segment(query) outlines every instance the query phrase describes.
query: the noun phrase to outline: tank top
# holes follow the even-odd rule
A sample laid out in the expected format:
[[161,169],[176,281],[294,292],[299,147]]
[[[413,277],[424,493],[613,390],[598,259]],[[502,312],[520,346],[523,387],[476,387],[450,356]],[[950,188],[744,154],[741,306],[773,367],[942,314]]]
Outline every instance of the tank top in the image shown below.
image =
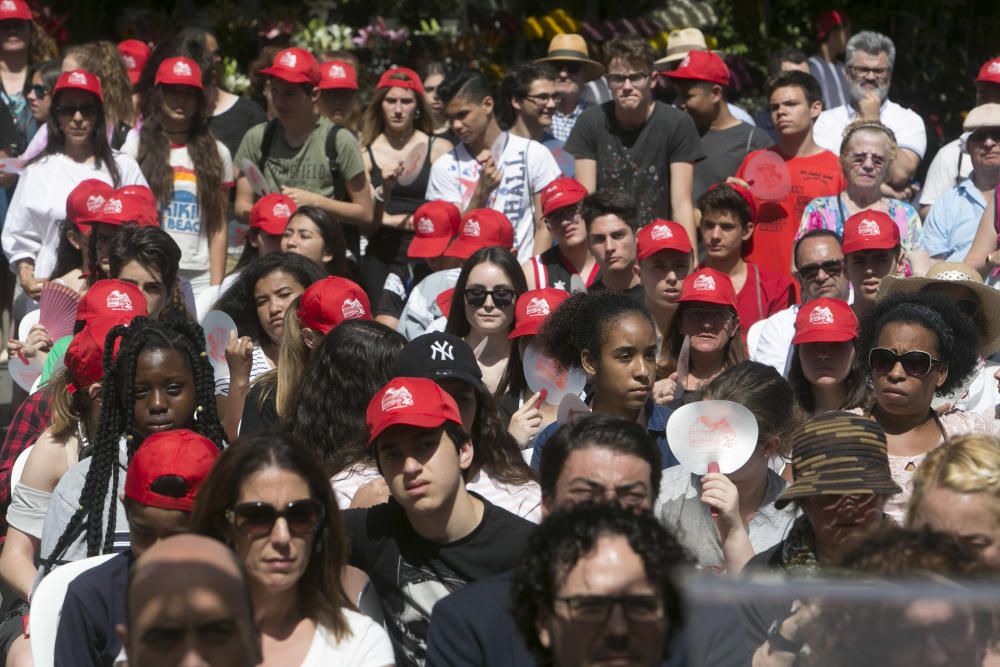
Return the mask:
[[[393,189],[391,198],[385,203],[385,213],[390,214],[413,214],[425,201],[425,195],[430,176],[432,148],[436,137],[430,136],[427,157],[416,180],[408,185],[397,184]],[[366,251],[386,263],[406,263],[410,261],[406,255],[407,248],[414,235],[412,231],[406,231],[382,226],[371,237]],[[380,167],[377,163],[370,145],[367,149],[371,165],[371,183],[374,188],[380,187],[383,182]]]

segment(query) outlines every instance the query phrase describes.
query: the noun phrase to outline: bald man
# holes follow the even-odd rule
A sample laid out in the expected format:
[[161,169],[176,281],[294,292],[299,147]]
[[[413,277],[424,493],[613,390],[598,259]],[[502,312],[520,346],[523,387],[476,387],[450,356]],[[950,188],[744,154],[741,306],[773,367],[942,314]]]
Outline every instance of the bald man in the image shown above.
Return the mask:
[[251,667],[260,663],[259,636],[255,630],[249,593],[242,573],[231,551],[221,543],[207,537],[185,534],[162,540],[149,549],[136,561],[130,574],[127,598],[127,627],[118,626],[130,667],[177,667],[181,665],[197,665],[205,667]]

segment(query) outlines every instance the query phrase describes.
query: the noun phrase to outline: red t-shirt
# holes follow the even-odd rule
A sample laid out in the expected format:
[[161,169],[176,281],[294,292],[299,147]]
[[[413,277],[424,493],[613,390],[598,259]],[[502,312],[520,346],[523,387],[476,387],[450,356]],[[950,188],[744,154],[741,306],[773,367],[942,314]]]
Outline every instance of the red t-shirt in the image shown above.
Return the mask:
[[[783,158],[790,174],[791,190],[785,198],[775,201],[759,200],[753,236],[748,244],[751,248],[744,258],[791,280],[792,254],[795,236],[799,228],[804,210],[811,200],[817,197],[837,194],[846,188],[838,158],[834,153],[825,150],[815,156]],[[736,174],[737,178],[743,178],[749,162],[759,151],[754,151],[747,155]],[[764,149],[781,155],[775,147]]]
[[794,303],[795,293],[793,284],[787,277],[746,261],[747,276],[743,286],[737,295],[737,310],[740,320],[740,326],[745,339],[750,326],[758,321],[787,308]]

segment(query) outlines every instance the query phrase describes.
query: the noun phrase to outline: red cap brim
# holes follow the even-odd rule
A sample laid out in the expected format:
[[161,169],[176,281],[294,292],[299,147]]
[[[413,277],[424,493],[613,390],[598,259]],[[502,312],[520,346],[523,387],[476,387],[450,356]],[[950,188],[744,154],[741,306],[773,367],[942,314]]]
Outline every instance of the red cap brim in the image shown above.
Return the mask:
[[453,257],[465,260],[481,248],[486,246],[473,244],[461,238],[456,238],[447,248],[443,254],[448,257]]
[[857,337],[857,333],[848,331],[844,329],[837,330],[833,329],[826,329],[824,330],[816,329],[809,331],[805,331],[801,333],[796,333],[792,340],[792,344],[795,345],[806,343],[816,343],[825,342],[830,343],[845,342],[853,340]]
[[252,227],[270,235],[283,235],[288,224],[288,220],[284,221],[285,222],[271,220],[273,221],[266,221],[254,227]]
[[508,335],[508,339],[510,340],[529,335],[537,335],[538,331],[540,330],[544,320],[539,320],[537,321],[526,322],[516,326]]
[[271,66],[260,70],[260,74],[275,77],[291,83],[307,83],[315,85],[317,82],[315,78],[308,75],[308,74],[275,66]]
[[451,237],[444,236],[440,237],[414,237],[409,244],[407,251],[408,258],[420,259],[438,257],[442,255],[448,248],[451,241]]
[[399,410],[384,417],[372,431],[369,437],[368,443],[371,444],[387,429],[393,426],[402,425],[428,429],[437,428],[444,424],[448,419],[438,414],[414,414],[413,412],[405,410]]

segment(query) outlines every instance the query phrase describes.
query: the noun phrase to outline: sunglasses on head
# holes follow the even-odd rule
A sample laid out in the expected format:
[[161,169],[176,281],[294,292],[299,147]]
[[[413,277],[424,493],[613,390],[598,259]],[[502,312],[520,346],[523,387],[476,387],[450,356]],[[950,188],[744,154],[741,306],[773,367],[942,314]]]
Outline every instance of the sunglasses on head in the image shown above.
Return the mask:
[[912,350],[900,355],[893,350],[885,348],[874,348],[869,352],[868,363],[871,370],[877,373],[884,374],[890,372],[897,363],[901,364],[904,371],[910,377],[922,377],[929,373],[934,364],[941,364],[940,360],[932,357],[930,353],[919,350]]
[[466,302],[471,307],[478,308],[484,305],[488,295],[492,298],[493,304],[496,308],[506,308],[514,303],[516,296],[513,290],[503,287],[487,290],[480,287],[470,287],[465,289],[464,294]]
[[252,540],[270,535],[278,518],[285,518],[290,534],[297,536],[305,536],[315,531],[325,515],[324,506],[316,499],[302,499],[290,502],[283,509],[279,510],[269,503],[257,502],[243,503],[226,512],[226,517],[239,533]]
[[830,260],[820,263],[811,264],[798,268],[798,272],[803,279],[808,280],[812,280],[816,278],[821,270],[831,277],[835,277],[841,274],[844,268],[844,262],[841,258],[836,260]]

